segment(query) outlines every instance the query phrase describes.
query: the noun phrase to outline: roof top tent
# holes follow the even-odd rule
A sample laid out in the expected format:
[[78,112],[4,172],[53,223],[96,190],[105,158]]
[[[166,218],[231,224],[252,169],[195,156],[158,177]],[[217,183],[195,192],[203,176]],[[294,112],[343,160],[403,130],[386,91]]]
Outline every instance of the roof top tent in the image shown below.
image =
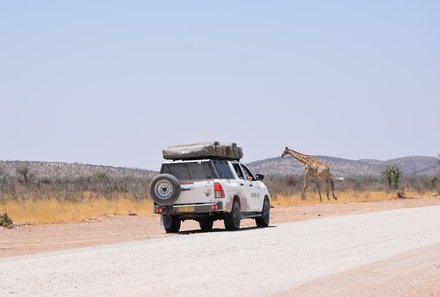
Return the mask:
[[163,158],[169,160],[185,160],[210,159],[240,160],[243,156],[243,152],[242,148],[235,143],[226,143],[222,144],[218,141],[212,141],[210,142],[206,142],[191,144],[180,145],[170,146],[166,149],[163,150]]

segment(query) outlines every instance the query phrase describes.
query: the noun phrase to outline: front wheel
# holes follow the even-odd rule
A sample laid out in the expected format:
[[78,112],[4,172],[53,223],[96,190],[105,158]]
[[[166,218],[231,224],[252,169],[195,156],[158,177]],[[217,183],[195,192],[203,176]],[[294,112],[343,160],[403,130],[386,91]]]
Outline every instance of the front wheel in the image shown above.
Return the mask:
[[232,231],[234,230],[238,230],[240,227],[240,219],[241,221],[240,212],[240,206],[238,202],[234,200],[232,207],[231,212],[224,215],[224,223],[226,230]]
[[176,216],[172,215],[162,215],[162,219],[163,223],[166,233],[175,233],[179,232],[181,224],[181,221]]
[[258,227],[266,227],[269,225],[270,219],[270,204],[267,199],[265,199],[263,205],[262,214],[261,212],[261,217],[256,218],[255,220]]

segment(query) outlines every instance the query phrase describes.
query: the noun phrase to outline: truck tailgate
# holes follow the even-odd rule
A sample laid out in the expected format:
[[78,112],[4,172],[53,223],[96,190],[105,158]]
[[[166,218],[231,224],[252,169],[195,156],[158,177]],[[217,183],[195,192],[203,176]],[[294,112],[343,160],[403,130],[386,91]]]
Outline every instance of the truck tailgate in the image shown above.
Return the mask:
[[214,196],[214,191],[213,187],[214,185],[213,181],[196,181],[192,182],[181,182],[181,193],[178,199],[174,204],[179,205],[199,203],[209,203],[215,201]]

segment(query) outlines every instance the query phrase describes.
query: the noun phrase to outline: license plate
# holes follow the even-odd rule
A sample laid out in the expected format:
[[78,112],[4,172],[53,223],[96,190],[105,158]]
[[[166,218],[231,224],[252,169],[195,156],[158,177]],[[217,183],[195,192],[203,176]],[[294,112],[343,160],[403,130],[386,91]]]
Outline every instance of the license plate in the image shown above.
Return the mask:
[[186,213],[191,212],[195,212],[195,207],[178,207],[180,208],[176,208],[176,212]]

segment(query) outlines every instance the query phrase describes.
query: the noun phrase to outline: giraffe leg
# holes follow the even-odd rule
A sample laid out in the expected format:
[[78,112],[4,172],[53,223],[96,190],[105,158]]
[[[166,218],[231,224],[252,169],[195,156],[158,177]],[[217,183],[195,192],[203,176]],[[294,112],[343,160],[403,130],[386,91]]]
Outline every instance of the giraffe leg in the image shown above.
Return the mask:
[[308,185],[308,176],[306,173],[305,177],[303,189],[303,192],[301,198],[303,201],[305,198],[305,192]]
[[337,198],[334,193],[334,183],[332,179],[331,178],[329,179],[332,192],[332,197],[333,195],[334,200],[337,200]]
[[329,192],[330,184],[328,180],[326,182],[326,193],[328,201],[330,200],[329,196]]
[[318,179],[316,177],[315,182],[318,192],[320,198],[320,202],[322,202],[322,197],[320,192],[320,188]]

